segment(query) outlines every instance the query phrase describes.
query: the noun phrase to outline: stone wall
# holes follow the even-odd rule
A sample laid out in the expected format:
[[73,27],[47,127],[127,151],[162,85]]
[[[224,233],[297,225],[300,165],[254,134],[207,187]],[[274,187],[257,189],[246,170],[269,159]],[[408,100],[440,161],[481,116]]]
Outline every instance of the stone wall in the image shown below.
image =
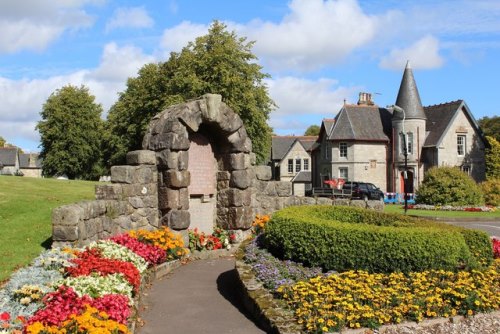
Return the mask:
[[102,239],[134,229],[140,228],[153,230],[160,227],[158,212],[158,175],[156,165],[156,158],[154,152],[146,151],[135,151],[127,153],[127,166],[115,166],[111,168],[111,184],[100,185],[96,186],[96,200],[67,205],[54,209],[52,216],[52,230],[53,247],[59,247],[69,245],[80,247],[98,239]]

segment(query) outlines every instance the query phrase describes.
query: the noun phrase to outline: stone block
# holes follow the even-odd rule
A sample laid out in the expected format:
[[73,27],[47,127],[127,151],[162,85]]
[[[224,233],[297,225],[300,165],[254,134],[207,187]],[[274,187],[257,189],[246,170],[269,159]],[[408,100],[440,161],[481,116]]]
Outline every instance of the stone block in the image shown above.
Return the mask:
[[252,145],[250,140],[247,135],[246,131],[244,127],[242,127],[237,131],[231,134],[227,137],[228,141],[231,145],[231,150],[234,152],[241,152],[250,153],[252,150]]
[[142,199],[144,207],[151,208],[158,208],[158,196],[151,196],[147,195],[149,196],[143,196]]
[[231,173],[227,171],[218,171],[216,175],[217,179],[217,181],[229,181],[231,176]]
[[184,210],[188,210],[190,201],[188,188],[180,188],[179,191],[179,209]]
[[106,184],[102,185],[97,185],[95,188],[95,195],[97,200],[117,200],[121,198],[122,193],[122,189],[121,184]]
[[350,206],[365,208],[366,210],[367,206],[367,205],[365,201],[363,200],[351,200],[350,202]]
[[292,195],[292,183],[287,181],[276,181],[276,187],[277,195],[280,197],[287,197]]
[[318,197],[316,200],[316,204],[321,205],[332,205],[332,199],[323,197]]
[[245,153],[233,153],[229,155],[229,169],[232,170],[244,170],[250,167],[251,167],[249,154]]
[[134,183],[134,172],[136,167],[134,166],[112,166],[111,169],[111,182],[116,183],[124,183],[129,184]]
[[155,165],[156,163],[156,159],[155,152],[148,150],[135,150],[137,151],[132,151],[127,153],[126,158],[127,164],[132,165]]
[[70,204],[72,205],[67,205],[59,207],[54,209],[52,215],[52,219],[53,225],[58,226],[77,226],[79,221],[82,221],[84,218],[84,209],[80,206],[76,204]]
[[138,166],[134,172],[133,179],[135,183],[143,184],[152,183],[156,183],[157,181],[157,172],[152,168],[148,166]]
[[272,173],[271,166],[258,165],[260,166],[255,166],[254,169],[256,177],[258,180],[267,181],[271,180],[272,176]]
[[300,201],[300,205],[316,205],[316,199],[312,197],[298,197],[298,198]]
[[179,207],[179,190],[169,188],[165,187],[160,187],[159,189],[158,204],[159,209],[163,210],[178,209]]
[[178,188],[182,188],[187,187],[189,186],[191,181],[190,176],[190,172],[188,171],[184,171],[168,170],[164,172],[163,173],[163,181],[165,186],[169,187]]
[[231,171],[230,185],[231,187],[235,187],[241,189],[245,189],[251,186],[252,182],[252,176],[254,176],[251,170],[247,169],[248,170],[236,170],[232,172]]
[[135,209],[139,208],[143,208],[145,206],[143,201],[141,197],[135,196],[137,197],[130,197],[128,200],[128,201]]
[[150,183],[148,184],[123,184],[122,187],[122,192],[123,198],[131,197],[136,196],[155,196],[157,193],[157,184],[155,183]]
[[224,190],[219,193],[219,198],[218,205],[225,207],[233,207],[250,206],[252,198],[252,191],[250,187],[244,190],[234,188],[230,188]]
[[189,211],[185,210],[173,210],[170,212],[169,225],[170,227],[175,230],[183,230],[188,228],[190,224],[190,215]]
[[98,217],[104,215],[106,212],[106,201],[102,200],[97,200],[93,201],[87,201],[79,202],[78,205],[83,208],[84,212],[83,218],[86,219],[90,219]]
[[228,215],[229,229],[244,229],[244,230],[248,229],[252,226],[253,218],[253,210],[248,207],[231,207],[228,211]]
[[78,225],[53,225],[52,230],[52,237],[53,241],[64,241],[62,242],[74,241],[78,240],[79,234],[79,230]]
[[263,191],[263,194],[269,196],[278,196],[276,185],[277,185],[277,181],[272,181],[268,182],[261,182],[266,185]]

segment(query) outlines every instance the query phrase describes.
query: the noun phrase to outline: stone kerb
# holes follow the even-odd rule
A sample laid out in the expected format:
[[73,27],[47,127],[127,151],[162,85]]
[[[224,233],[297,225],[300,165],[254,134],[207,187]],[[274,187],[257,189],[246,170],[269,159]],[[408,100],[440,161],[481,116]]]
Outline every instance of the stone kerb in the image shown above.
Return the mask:
[[159,227],[158,208],[158,192],[157,188],[158,176],[156,168],[156,158],[154,152],[148,151],[135,151],[127,153],[127,161],[128,165],[111,167],[111,184],[96,185],[96,201],[86,201],[60,207],[53,210],[52,219],[52,231],[53,247],[70,246],[80,247],[86,245],[91,242],[125,232],[132,229],[154,229]]
[[223,102],[221,95],[207,94],[200,98],[170,107],[157,115],[152,119],[143,141],[143,148],[155,152],[159,176],[158,183],[160,218],[161,224],[178,231],[187,229],[190,225],[189,198],[188,188],[191,182],[191,178],[188,169],[188,151],[190,147],[189,134],[199,132],[203,126],[203,134],[208,137],[216,145],[216,157],[219,167],[217,174],[217,215],[216,224],[226,229],[249,229],[253,218],[253,214],[250,203],[253,174],[251,168],[253,158],[251,153],[252,145],[240,117],[235,113]]

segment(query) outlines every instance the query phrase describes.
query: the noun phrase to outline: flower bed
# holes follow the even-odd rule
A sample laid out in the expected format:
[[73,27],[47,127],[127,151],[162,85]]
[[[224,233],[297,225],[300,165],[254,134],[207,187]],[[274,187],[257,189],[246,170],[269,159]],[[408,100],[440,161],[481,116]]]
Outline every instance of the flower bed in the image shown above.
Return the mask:
[[137,230],[102,241],[94,242],[84,249],[54,249],[44,252],[33,261],[32,265],[16,272],[0,292],[0,333],[18,334],[22,333],[129,333],[129,321],[134,309],[134,300],[139,292],[140,285],[147,268],[165,261],[180,258],[187,254],[181,238],[166,228],[155,231]]
[[[500,240],[493,238],[492,241],[496,259],[491,266],[484,270],[459,271],[431,270],[404,274],[399,272],[386,274],[352,270],[340,273],[323,273],[317,268],[312,269],[289,261],[283,261],[272,256],[256,239],[245,247],[244,261],[251,266],[256,278],[279,300],[286,302],[294,315],[294,320],[301,325],[304,331],[311,333],[323,333],[346,328],[358,328],[362,327],[377,328],[383,325],[399,323],[403,321],[419,321],[440,317],[451,317],[457,315],[471,316],[481,312],[500,310],[500,244]],[[260,310],[264,315],[267,310]]]
[[423,204],[415,204],[411,205],[408,205],[408,209],[420,210],[424,210],[447,211],[454,211],[477,212],[495,212],[497,209],[497,207],[489,206],[472,207],[466,206],[451,206],[447,205],[439,206]]

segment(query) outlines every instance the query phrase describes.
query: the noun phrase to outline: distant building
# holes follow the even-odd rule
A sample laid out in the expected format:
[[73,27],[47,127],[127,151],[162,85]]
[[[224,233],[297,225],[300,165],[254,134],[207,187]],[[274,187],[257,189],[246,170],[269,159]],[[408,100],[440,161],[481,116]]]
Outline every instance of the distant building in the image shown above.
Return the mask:
[[426,107],[422,105],[411,67],[408,62],[404,72],[396,102],[405,112],[394,111],[379,107],[373,102],[369,93],[360,93],[357,105],[345,104],[333,120],[323,120],[317,145],[312,153],[313,166],[312,177],[313,186],[321,187],[327,179],[342,178],[348,181],[361,181],[373,183],[384,191],[404,193],[404,147],[402,133],[407,133],[407,192],[412,193],[417,189],[428,169],[435,166],[456,166],[468,174],[478,182],[485,180],[484,148],[487,144],[478,125],[466,103],[461,100]]
[[42,162],[40,158],[38,153],[28,153],[30,154],[19,153],[19,149],[16,147],[5,147],[0,149],[0,175],[23,175],[29,177],[42,177]]
[[294,194],[303,196],[306,190],[311,189],[311,152],[317,140],[318,136],[273,136],[272,141],[271,160],[273,179],[276,180],[293,182]]

